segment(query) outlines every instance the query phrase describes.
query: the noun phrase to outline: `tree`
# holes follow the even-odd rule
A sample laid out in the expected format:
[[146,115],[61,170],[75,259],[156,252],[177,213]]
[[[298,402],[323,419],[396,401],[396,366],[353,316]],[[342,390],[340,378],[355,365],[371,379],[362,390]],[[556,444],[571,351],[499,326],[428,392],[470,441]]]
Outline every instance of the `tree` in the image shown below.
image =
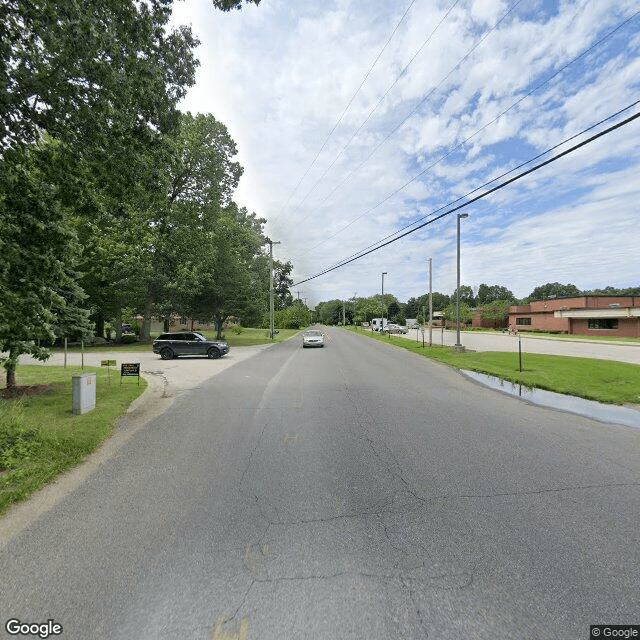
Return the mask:
[[495,300],[481,306],[479,310],[482,319],[488,321],[492,321],[495,327],[505,326],[506,328],[509,315],[509,310],[513,303],[513,300]]
[[293,304],[285,309],[278,310],[275,314],[274,322],[276,327],[284,329],[298,329],[303,328],[311,324],[311,312],[301,301],[297,301]]
[[342,321],[343,301],[335,299],[328,301],[319,303],[316,307],[317,318],[320,323],[330,325],[339,325]]
[[[467,285],[460,285],[460,295],[459,299],[461,304],[463,302],[471,307],[472,307],[476,304],[476,300],[473,291],[472,287]],[[457,291],[456,289],[451,297],[451,301],[454,302],[457,300]]]
[[294,266],[288,260],[285,264],[274,259],[274,286],[275,306],[279,309],[284,309],[292,305],[294,301],[290,289],[293,284],[293,280],[290,276]]
[[[213,5],[214,7],[223,11],[229,11],[233,9],[241,9],[242,5],[242,0],[212,0]],[[245,0],[245,4],[253,3],[257,6],[260,2],[260,0]]]
[[[427,293],[417,298],[410,298],[405,309],[406,317],[412,318],[416,318],[422,314],[423,306],[425,310],[425,317],[428,317],[429,303],[429,294]],[[434,311],[443,311],[446,306],[450,303],[450,298],[448,295],[437,292],[432,292],[432,306]]]
[[[216,255],[216,251],[233,251],[235,245],[223,246],[221,238],[228,238],[230,227],[237,223],[241,225],[246,221],[246,210],[241,214],[231,199],[242,172],[242,167],[232,159],[237,153],[236,145],[224,125],[210,115],[186,113],[181,116],[179,129],[176,134],[164,140],[166,161],[157,181],[161,190],[156,198],[145,193],[140,201],[141,224],[149,238],[149,265],[144,306],[145,322],[141,338],[149,340],[152,313],[160,311],[167,317],[174,311],[204,313],[201,305],[216,299],[215,307],[220,308],[220,295],[229,285],[229,269],[236,263],[232,257],[230,265],[224,265]],[[221,269],[223,286],[214,296],[211,268]],[[196,298],[200,290],[206,291],[197,303]],[[255,218],[249,225],[255,224]]]
[[387,311],[387,317],[390,322],[396,322],[398,316],[401,312],[401,307],[397,300],[394,299],[389,305]]
[[9,354],[0,358],[7,372],[7,387],[16,387],[15,371],[19,355],[28,354],[45,361],[49,355],[47,350],[39,346],[39,341],[53,341],[58,334],[74,332],[84,335],[88,327],[86,314],[79,308],[83,295],[76,285],[73,271],[79,249],[67,211],[61,205],[55,178],[59,146],[46,140],[36,146],[23,146],[7,151],[0,162],[0,292],[0,351]]
[[[467,303],[461,301],[459,305],[459,317],[460,323],[468,324],[473,320],[473,312]],[[449,322],[456,323],[457,315],[457,307],[455,303],[450,303],[443,311],[444,318]]]
[[501,300],[504,301],[515,301],[515,297],[513,293],[505,287],[498,285],[487,285],[483,283],[478,287],[477,302],[480,305],[484,305],[492,302]]
[[573,284],[562,284],[555,282],[536,287],[526,299],[527,302],[552,298],[578,297],[584,294]]
[[0,6],[0,22],[6,31],[0,42],[1,69],[0,102],[0,150],[38,140],[43,130],[65,143],[76,143],[79,151],[83,148],[98,148],[94,143],[99,139],[105,144],[117,137],[126,143],[120,153],[126,153],[135,140],[152,137],[154,132],[164,132],[174,127],[177,115],[175,105],[194,81],[196,61],[193,52],[198,43],[187,27],[167,31],[172,5],[165,0],[138,2],[131,0],[87,0],[81,3],[71,0],[5,0]]

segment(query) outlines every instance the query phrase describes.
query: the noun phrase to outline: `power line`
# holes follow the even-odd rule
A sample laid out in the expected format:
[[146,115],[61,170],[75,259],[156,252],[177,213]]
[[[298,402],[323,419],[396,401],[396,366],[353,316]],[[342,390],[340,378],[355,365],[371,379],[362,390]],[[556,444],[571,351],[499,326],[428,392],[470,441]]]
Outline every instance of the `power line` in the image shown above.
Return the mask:
[[347,142],[317,180],[301,201],[298,203],[297,208],[301,206],[320,183],[337,161],[344,153],[369,120],[373,114],[380,106],[387,96],[400,80],[406,73],[409,67],[432,38],[435,33],[447,18],[460,0],[455,0],[435,27],[421,45],[406,65],[401,70],[394,81],[387,89],[363,121],[351,136]]
[[[538,164],[502,182],[494,187],[459,205],[449,209],[443,213],[387,241],[379,241],[375,247],[366,249],[310,277],[295,283],[291,286],[296,286],[319,277],[344,266],[399,240],[449,215],[474,203],[540,169],[550,164],[604,136],[640,118],[640,111],[624,120],[594,135],[545,161]],[[620,113],[639,103],[638,101],[620,111]],[[592,126],[584,131],[591,130]],[[562,145],[565,141],[554,147]]]
[[[321,241],[312,247],[302,255],[306,255],[329,240],[335,237],[386,202],[451,155],[520,104],[526,99],[553,80],[570,66],[594,50],[640,14],[639,10],[614,28],[571,60],[563,65],[555,72],[533,88],[479,129],[456,145],[452,147],[444,154],[415,176],[391,193],[381,201],[368,209],[339,229],[334,234],[327,236]],[[370,155],[329,194],[327,198],[366,163],[375,153],[415,112],[417,108],[377,146]],[[519,166],[523,166],[572,139],[570,138]],[[585,131],[575,135],[582,135]],[[409,226],[418,222],[414,221]],[[615,117],[618,113],[609,118]],[[601,122],[593,126],[598,126]]]
[[364,85],[370,74],[390,42],[411,8],[415,4],[416,0],[412,0],[404,12],[402,16],[396,25],[391,34],[366,73],[363,79],[336,122],[326,137],[319,150],[289,196],[285,204],[286,208],[309,172],[316,162],[326,145],[352,104],[354,100]]
[[325,202],[344,184],[368,162],[382,145],[383,145],[408,121],[433,94],[471,55],[523,0],[516,0],[501,18],[468,50],[439,82],[427,94],[401,122],[378,144],[366,158],[337,185],[327,194],[320,204]]

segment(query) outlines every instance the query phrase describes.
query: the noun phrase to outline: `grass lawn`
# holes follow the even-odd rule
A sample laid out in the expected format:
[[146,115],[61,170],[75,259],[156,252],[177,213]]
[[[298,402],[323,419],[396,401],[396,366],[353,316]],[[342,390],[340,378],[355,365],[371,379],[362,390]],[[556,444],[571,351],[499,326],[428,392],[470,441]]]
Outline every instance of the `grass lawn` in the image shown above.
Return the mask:
[[523,372],[519,372],[519,358],[517,352],[456,352],[451,347],[431,346],[422,347],[422,343],[392,336],[382,335],[372,332],[364,332],[351,328],[346,328],[369,338],[390,343],[457,368],[488,374],[528,386],[612,404],[640,404],[640,366],[616,361],[525,353],[521,356]]
[[[3,399],[0,395],[0,514],[6,511],[11,503],[24,499],[63,472],[81,463],[86,456],[94,451],[111,433],[118,417],[125,413],[131,402],[145,390],[147,383],[142,377],[138,387],[138,378],[124,378],[121,385],[119,375],[112,370],[108,380],[106,368],[85,367],[84,372],[97,372],[96,409],[81,416],[72,414],[72,375],[83,373],[79,367],[20,365],[17,372],[19,386],[43,385],[37,390],[32,389],[29,395],[16,399]],[[6,385],[3,378],[1,389]]]

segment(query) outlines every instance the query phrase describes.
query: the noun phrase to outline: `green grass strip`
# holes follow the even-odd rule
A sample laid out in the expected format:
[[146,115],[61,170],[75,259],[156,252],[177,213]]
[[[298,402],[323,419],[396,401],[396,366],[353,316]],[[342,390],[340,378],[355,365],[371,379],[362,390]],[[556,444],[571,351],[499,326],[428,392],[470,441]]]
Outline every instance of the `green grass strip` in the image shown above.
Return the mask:
[[145,379],[133,377],[123,378],[121,385],[119,371],[110,370],[109,378],[106,368],[85,367],[84,372],[96,372],[96,409],[83,415],[72,415],[72,376],[82,373],[79,367],[67,367],[31,365],[19,365],[17,371],[18,385],[49,385],[48,389],[36,395],[10,400],[0,398],[0,514],[4,513],[11,504],[26,498],[63,472],[78,465],[110,435],[118,418],[147,387]]
[[348,327],[347,329],[369,338],[391,344],[460,369],[465,369],[494,376],[529,387],[542,389],[612,404],[640,404],[640,366],[616,361],[588,358],[522,353],[522,372],[519,371],[519,352],[457,352],[450,347],[431,346],[406,339]]

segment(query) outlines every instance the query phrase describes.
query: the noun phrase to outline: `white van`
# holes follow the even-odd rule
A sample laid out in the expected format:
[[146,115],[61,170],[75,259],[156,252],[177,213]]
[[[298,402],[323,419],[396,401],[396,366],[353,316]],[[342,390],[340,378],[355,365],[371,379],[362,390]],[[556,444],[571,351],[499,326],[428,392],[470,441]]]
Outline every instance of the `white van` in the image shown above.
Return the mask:
[[388,323],[386,319],[380,318],[373,318],[371,322],[371,326],[373,331],[384,331]]

